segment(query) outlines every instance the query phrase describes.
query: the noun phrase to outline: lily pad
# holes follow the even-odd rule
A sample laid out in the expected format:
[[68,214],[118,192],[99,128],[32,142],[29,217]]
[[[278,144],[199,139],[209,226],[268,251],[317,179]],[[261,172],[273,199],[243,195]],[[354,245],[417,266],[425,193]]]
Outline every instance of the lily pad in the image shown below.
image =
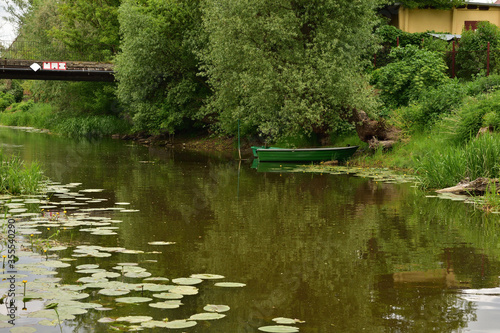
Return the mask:
[[164,299],[170,299],[175,300],[184,298],[183,297],[183,295],[174,293],[160,293],[156,294],[153,294],[153,297]]
[[224,276],[215,274],[193,274],[189,277],[194,278],[196,278],[205,280],[216,279],[221,279],[225,278]]
[[275,333],[292,333],[299,332],[299,328],[291,326],[275,325],[271,326],[267,326],[259,327],[258,329],[259,331]]
[[97,320],[97,321],[101,323],[109,323],[114,322],[117,320],[112,318],[107,317],[103,317]]
[[298,319],[287,318],[281,317],[276,317],[278,318],[273,318],[272,321],[277,322],[275,323],[285,325],[290,324],[303,323],[305,322]]
[[194,278],[177,278],[172,280],[172,282],[173,282],[180,285],[195,285],[200,283],[204,281],[202,279]]
[[225,312],[231,309],[230,308],[230,307],[226,305],[218,305],[208,304],[202,309],[208,312],[214,312],[218,313]]
[[102,289],[100,290],[99,290],[98,294],[101,294],[107,296],[120,296],[128,294],[131,291],[127,289]]
[[140,323],[149,321],[153,319],[153,317],[147,316],[127,316],[125,317],[120,317],[115,320],[118,321],[123,321],[131,323]]
[[128,272],[124,274],[125,277],[134,278],[142,278],[151,276],[151,273],[147,272]]
[[152,321],[149,321],[141,323],[141,326],[147,328],[158,328],[156,327],[162,328],[166,328],[167,326],[167,322],[154,320],[150,320]]
[[124,297],[120,298],[116,298],[115,301],[119,303],[127,303],[129,304],[147,302],[152,301],[152,298],[144,297]]
[[198,322],[186,320],[172,320],[174,321],[166,322],[165,328],[175,329],[179,329],[192,327],[198,324],[196,323]]
[[172,245],[176,244],[176,242],[172,242],[160,241],[155,241],[151,242],[148,242],[149,245]]
[[32,327],[28,327],[27,326],[23,327],[15,327],[10,329],[10,332],[13,333],[32,333],[37,331],[36,328]]
[[179,308],[182,304],[180,301],[176,300],[172,300],[170,301],[158,302],[154,303],[150,303],[149,306],[151,307],[165,309],[172,309]]
[[198,294],[198,288],[191,286],[177,286],[169,290],[171,293],[185,295],[194,295]]
[[201,313],[190,316],[189,320],[215,320],[220,319],[225,317],[227,315],[217,313],[209,312],[205,313]]
[[247,285],[243,283],[231,282],[220,282],[218,283],[213,284],[218,287],[236,288],[240,287],[244,287]]

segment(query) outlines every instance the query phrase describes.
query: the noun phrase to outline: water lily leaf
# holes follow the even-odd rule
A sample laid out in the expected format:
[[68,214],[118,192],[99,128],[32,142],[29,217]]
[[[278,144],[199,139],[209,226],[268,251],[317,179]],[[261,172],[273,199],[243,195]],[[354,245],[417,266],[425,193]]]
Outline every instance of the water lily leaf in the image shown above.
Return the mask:
[[146,278],[142,281],[163,281],[168,282],[169,280],[168,278],[162,277],[150,277]]
[[85,274],[93,274],[101,272],[106,272],[106,270],[105,269],[97,268],[93,268],[91,269],[87,269],[77,270],[76,273]]
[[128,294],[131,291],[128,289],[102,289],[97,293],[107,296],[120,296]]
[[274,318],[271,320],[275,322],[278,324],[290,324],[303,323],[306,321],[302,321],[298,319],[287,318],[281,317],[276,317],[278,318]]
[[151,276],[151,273],[147,272],[128,272],[124,274],[125,277],[134,278],[142,278]]
[[204,281],[202,279],[194,278],[177,278],[172,280],[172,282],[173,282],[180,285],[195,285],[200,283]]
[[130,205],[130,203],[126,202],[115,202],[115,205]]
[[169,290],[171,293],[185,295],[194,295],[198,294],[198,288],[191,286],[177,286]]
[[170,299],[175,300],[184,298],[183,297],[183,295],[174,293],[160,293],[156,294],[153,294],[153,297],[164,299]]
[[208,304],[202,309],[208,312],[215,312],[219,313],[228,311],[229,309],[230,311],[230,307],[226,305],[218,305]]
[[151,242],[148,242],[149,245],[172,245],[176,244],[176,242],[172,242],[160,241],[155,241]]
[[15,327],[10,329],[10,332],[13,333],[32,333],[37,331],[36,328],[32,327],[24,326],[26,327]]
[[117,320],[112,318],[107,317],[103,317],[97,320],[97,321],[101,323],[109,323],[114,322]]
[[273,326],[267,326],[259,327],[258,330],[261,331],[265,332],[284,333],[292,333],[299,332],[299,328],[291,326],[275,325]]
[[150,291],[153,292],[157,292],[166,291],[170,290],[176,286],[170,285],[166,285],[148,284],[144,284],[144,290]]
[[141,326],[147,328],[154,328],[158,327],[161,328],[165,328],[167,327],[167,323],[163,321],[159,321],[153,320],[151,321],[149,321],[141,323]]
[[165,328],[175,329],[179,329],[192,327],[198,324],[194,321],[184,320],[172,320],[174,321],[166,322]]
[[152,298],[144,297],[123,297],[121,298],[116,298],[115,301],[119,303],[130,303],[128,304],[137,303],[148,302],[152,300]]
[[201,313],[190,316],[189,320],[215,320],[220,319],[225,317],[227,315],[217,313],[209,312],[205,313]]
[[158,302],[154,303],[150,303],[149,306],[151,307],[165,309],[173,309],[181,307],[179,306],[184,304],[177,300],[172,300],[170,301]]
[[92,277],[99,278],[116,278],[121,276],[121,274],[120,273],[112,272],[98,272],[93,274],[92,273]]
[[[13,325],[8,323],[2,322],[0,322],[0,328],[10,328],[15,326]],[[10,318],[9,319],[10,321]]]
[[131,323],[140,323],[150,321],[154,318],[153,317],[147,316],[127,316],[125,317],[120,317],[115,320],[118,321],[123,321]]
[[58,320],[56,319],[51,321],[46,319],[40,321],[39,320],[38,325],[47,326],[56,326],[58,324]]
[[220,282],[218,283],[213,284],[218,287],[226,287],[231,288],[244,287],[247,285],[243,283],[229,282]]
[[60,262],[62,261],[45,261],[41,263],[44,266],[52,268],[59,268],[70,267],[71,265],[71,264]]
[[215,279],[221,279],[225,278],[224,276],[215,274],[193,274],[189,277],[193,278],[204,279],[202,280],[208,279],[206,280]]

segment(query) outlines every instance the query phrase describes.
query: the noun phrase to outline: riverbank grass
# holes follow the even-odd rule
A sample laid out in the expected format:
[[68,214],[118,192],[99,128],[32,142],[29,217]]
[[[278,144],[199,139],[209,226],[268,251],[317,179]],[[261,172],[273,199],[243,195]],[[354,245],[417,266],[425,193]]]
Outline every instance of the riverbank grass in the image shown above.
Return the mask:
[[40,193],[44,176],[42,171],[38,163],[34,162],[28,165],[18,156],[7,156],[4,152],[0,151],[0,193],[7,193],[16,195],[23,194],[33,194]]

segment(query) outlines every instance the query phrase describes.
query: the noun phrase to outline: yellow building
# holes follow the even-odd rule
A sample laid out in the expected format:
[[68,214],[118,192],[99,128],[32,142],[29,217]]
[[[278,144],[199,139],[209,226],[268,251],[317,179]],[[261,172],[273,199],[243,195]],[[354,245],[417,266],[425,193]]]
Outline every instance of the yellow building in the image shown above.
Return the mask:
[[454,34],[461,34],[464,27],[475,29],[478,22],[487,21],[500,27],[500,3],[469,3],[469,4],[448,10],[428,9],[409,9],[399,5],[399,8],[392,8],[391,23],[403,31],[411,33],[433,30],[437,32],[444,32]]

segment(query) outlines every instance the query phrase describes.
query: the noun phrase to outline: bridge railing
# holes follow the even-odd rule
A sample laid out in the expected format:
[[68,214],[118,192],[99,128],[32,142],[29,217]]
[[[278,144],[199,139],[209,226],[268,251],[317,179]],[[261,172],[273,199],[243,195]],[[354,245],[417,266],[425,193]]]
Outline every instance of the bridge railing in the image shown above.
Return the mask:
[[12,59],[42,61],[83,61],[106,62],[110,62],[118,50],[118,46],[106,44],[91,44],[87,43],[75,45],[67,45],[59,41],[42,42],[36,41],[15,40],[14,42],[0,40],[0,59]]

